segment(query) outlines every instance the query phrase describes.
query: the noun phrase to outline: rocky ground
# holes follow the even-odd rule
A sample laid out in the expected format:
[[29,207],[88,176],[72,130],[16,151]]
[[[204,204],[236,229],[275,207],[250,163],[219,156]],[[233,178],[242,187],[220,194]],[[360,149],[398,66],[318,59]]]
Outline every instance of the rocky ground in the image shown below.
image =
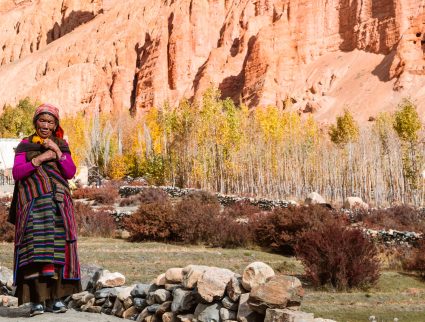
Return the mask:
[[79,322],[93,321],[100,322],[114,322],[123,321],[123,319],[114,316],[103,314],[96,314],[85,312],[79,312],[72,309],[63,314],[59,314],[47,313],[29,318],[29,307],[13,308],[0,307],[0,321],[17,322],[25,321],[38,322],[70,322],[68,321]]

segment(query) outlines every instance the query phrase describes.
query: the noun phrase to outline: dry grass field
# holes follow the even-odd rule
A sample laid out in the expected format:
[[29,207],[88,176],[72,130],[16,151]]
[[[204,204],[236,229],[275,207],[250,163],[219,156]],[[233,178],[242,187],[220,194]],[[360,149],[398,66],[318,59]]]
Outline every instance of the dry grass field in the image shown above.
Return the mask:
[[[254,261],[263,261],[273,267],[277,273],[303,275],[303,266],[295,259],[269,253],[259,250],[209,248],[202,246],[183,246],[158,243],[132,243],[117,239],[93,238],[80,238],[79,245],[79,253],[82,264],[96,264],[112,271],[118,271],[124,274],[127,279],[126,285],[138,282],[148,282],[170,267],[183,267],[189,264],[199,264],[229,268],[236,272],[241,273],[246,265]],[[379,322],[393,322],[395,317],[400,322],[425,322],[425,282],[412,275],[391,271],[384,271],[376,286],[368,290],[354,290],[350,292],[337,292],[325,289],[321,290],[314,290],[306,285],[306,294],[302,307],[303,311],[312,312],[318,317],[330,318],[345,322],[366,322],[371,315],[376,316]],[[13,245],[9,243],[0,243],[0,265],[12,268],[12,261]]]

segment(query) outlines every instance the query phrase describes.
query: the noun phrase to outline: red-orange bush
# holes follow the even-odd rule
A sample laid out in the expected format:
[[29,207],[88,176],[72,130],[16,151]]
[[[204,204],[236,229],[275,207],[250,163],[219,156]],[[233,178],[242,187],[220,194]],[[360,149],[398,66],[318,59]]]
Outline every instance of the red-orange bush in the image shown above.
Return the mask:
[[260,208],[246,201],[240,201],[225,207],[223,213],[226,217],[229,217],[235,219],[247,219],[251,218],[262,211],[261,210]]
[[203,242],[207,242],[213,238],[214,229],[219,219],[220,211],[220,205],[216,197],[205,192],[196,192],[185,196],[176,206],[172,222],[172,227],[173,237],[175,241],[193,244]]
[[307,230],[313,229],[322,223],[326,219],[339,215],[324,207],[317,204],[313,206],[303,206],[297,207],[293,206],[286,208],[276,208],[272,211],[268,213],[262,214],[251,220],[251,223],[256,244],[265,247],[270,248],[279,252],[292,255],[294,252],[294,247],[300,234]]
[[116,201],[119,196],[118,189],[114,184],[108,183],[98,188],[94,187],[81,188],[77,189],[73,192],[73,199],[84,199],[93,200],[100,204],[112,204]]
[[123,198],[120,203],[120,206],[126,206],[145,203],[160,203],[163,201],[167,201],[169,198],[167,193],[161,189],[157,188],[147,188],[142,190],[138,193],[138,194],[130,196],[126,198]]
[[408,271],[416,271],[424,280],[425,278],[425,240],[422,239],[418,244],[411,252],[409,258],[405,259],[403,263],[403,269],[407,270]]
[[172,205],[167,196],[158,197],[160,195],[153,192],[148,196],[152,197],[150,200],[141,204],[136,212],[131,216],[123,220],[123,226],[130,234],[130,241],[143,241],[147,240],[154,241],[166,241],[172,239],[171,225],[173,213]]
[[363,210],[361,209],[355,212],[353,217],[354,221],[362,221],[368,228],[385,229],[393,229],[400,230],[421,232],[425,233],[425,211],[406,205],[401,205],[388,208],[379,209]]
[[314,230],[305,231],[299,238],[295,247],[296,255],[303,263],[306,270],[307,275],[315,286],[329,284],[338,289],[344,289],[356,287],[368,286],[374,284],[379,277],[380,267],[377,248],[360,230],[347,228],[346,223],[337,218],[326,220]]
[[253,244],[253,233],[249,223],[240,222],[228,216],[223,215],[216,218],[210,224],[210,233],[206,235],[208,237],[202,241],[214,247],[230,248],[241,247],[245,247],[249,246]]
[[10,224],[7,220],[9,211],[5,204],[0,204],[0,241],[11,242],[13,242],[14,238],[14,225]]
[[80,236],[95,237],[114,237],[116,228],[116,225],[113,217],[105,210],[95,211],[88,205],[81,202],[75,202],[74,206],[74,210],[76,222]]

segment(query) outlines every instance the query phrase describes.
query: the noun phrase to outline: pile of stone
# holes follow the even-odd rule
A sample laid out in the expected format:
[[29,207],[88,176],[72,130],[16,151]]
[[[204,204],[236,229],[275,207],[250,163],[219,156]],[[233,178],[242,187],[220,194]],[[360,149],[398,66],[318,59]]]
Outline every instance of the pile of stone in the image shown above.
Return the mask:
[[198,321],[202,322],[223,321],[256,322],[265,321],[321,322],[332,321],[316,318],[310,313],[306,313],[299,310],[304,292],[300,282],[296,277],[288,276],[277,276],[271,267],[261,262],[254,262],[247,266],[241,276],[227,269],[196,265],[190,265],[184,268],[170,268],[165,273],[160,275],[151,284],[137,284],[130,286],[125,286],[125,277],[119,273],[111,273],[106,270],[93,268],[85,269],[85,276],[82,283],[86,291],[71,296],[66,299],[68,307],[83,311],[108,314],[137,321],[150,322],[183,322]]
[[[240,197],[232,195],[227,195],[219,193],[214,193],[221,205],[226,206],[240,202],[244,202],[249,203],[258,207],[263,210],[270,210],[274,208],[281,207],[287,207],[291,205],[296,205],[296,202],[288,200],[277,200],[261,198],[256,198]],[[172,198],[180,198],[188,194],[198,192],[205,192],[205,190],[189,188],[182,188],[167,186],[122,186],[119,188],[119,192],[122,197],[128,197],[137,194],[146,189],[156,188],[164,191]]]
[[388,245],[416,245],[421,238],[422,240],[422,234],[414,232],[406,231],[400,231],[391,229],[387,230],[380,230],[368,229],[364,228],[365,233],[375,240],[384,243]]

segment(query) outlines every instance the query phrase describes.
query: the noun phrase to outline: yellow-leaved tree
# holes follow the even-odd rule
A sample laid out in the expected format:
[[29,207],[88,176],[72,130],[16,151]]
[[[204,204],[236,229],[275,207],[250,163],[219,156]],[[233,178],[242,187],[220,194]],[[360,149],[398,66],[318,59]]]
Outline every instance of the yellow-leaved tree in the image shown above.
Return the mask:
[[403,165],[405,185],[409,185],[413,191],[414,195],[421,186],[420,172],[423,168],[424,161],[422,155],[416,151],[420,147],[419,135],[422,125],[419,115],[413,102],[408,99],[404,99],[399,105],[394,117],[393,127],[399,137],[403,143]]

